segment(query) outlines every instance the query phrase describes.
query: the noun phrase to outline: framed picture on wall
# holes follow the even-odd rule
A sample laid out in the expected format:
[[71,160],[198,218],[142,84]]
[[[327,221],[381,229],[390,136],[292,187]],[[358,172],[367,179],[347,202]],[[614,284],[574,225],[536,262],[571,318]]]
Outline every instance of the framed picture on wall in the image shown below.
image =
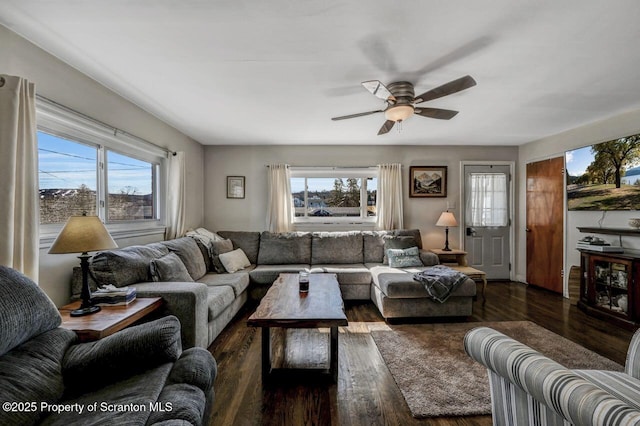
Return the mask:
[[425,197],[446,197],[447,181],[447,166],[410,166],[410,180],[409,184],[410,192],[409,196],[418,198]]
[[245,199],[245,176],[227,176],[227,198],[234,199]]

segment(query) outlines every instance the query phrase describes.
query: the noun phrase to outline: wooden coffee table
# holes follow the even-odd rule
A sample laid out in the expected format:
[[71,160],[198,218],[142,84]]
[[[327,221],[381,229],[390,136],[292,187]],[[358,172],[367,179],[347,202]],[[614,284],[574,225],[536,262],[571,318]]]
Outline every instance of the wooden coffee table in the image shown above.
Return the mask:
[[[247,322],[248,326],[262,327],[262,368],[263,382],[273,378],[285,376],[295,377],[310,373],[326,376],[336,382],[338,373],[338,326],[348,326],[340,290],[336,274],[309,274],[309,292],[304,294],[299,291],[298,274],[280,274]],[[277,342],[272,344],[272,328],[281,329],[280,337],[285,340],[288,329],[330,328],[328,368],[307,367],[303,368],[287,368],[286,356],[289,350],[285,348],[286,342]],[[272,365],[272,347],[276,346],[276,358],[281,363],[280,367]],[[314,348],[306,344],[307,356],[312,357]]]

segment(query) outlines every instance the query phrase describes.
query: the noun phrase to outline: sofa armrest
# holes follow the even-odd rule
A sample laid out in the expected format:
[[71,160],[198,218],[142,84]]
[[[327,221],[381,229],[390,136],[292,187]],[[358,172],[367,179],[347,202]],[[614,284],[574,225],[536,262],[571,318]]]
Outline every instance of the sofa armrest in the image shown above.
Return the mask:
[[[516,424],[527,416],[542,416],[554,413],[573,424],[588,425],[621,424],[640,424],[640,412],[554,361],[521,343],[492,329],[485,327],[479,327],[468,332],[464,339],[465,350],[469,356],[488,368],[491,384],[492,407],[494,419],[499,419],[507,424]],[[504,405],[510,399],[512,403]]]
[[164,308],[166,312],[177,317],[180,321],[182,333],[182,347],[186,349],[194,346],[207,348],[209,343],[208,338],[208,332],[207,285],[195,282],[146,282],[133,284],[139,297],[162,297],[164,301]]
[[165,363],[177,361],[182,352],[180,337],[180,324],[177,318],[173,316],[168,316],[148,323],[127,328],[98,341],[73,345],[66,351],[62,365],[65,385],[75,391],[85,391],[89,385],[92,389],[111,383]]
[[629,345],[625,365],[625,373],[637,379],[640,379],[640,330],[637,330],[633,336]]
[[431,266],[438,265],[439,263],[439,259],[437,255],[436,254],[426,250],[420,249],[419,253],[420,259],[422,262],[424,266]]

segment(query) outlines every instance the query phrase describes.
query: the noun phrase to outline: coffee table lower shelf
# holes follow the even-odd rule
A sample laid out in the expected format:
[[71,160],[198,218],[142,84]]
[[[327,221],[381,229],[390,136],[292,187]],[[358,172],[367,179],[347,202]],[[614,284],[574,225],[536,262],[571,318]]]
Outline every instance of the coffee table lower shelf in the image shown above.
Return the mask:
[[[338,327],[349,325],[344,310],[338,282],[335,274],[310,274],[308,293],[300,293],[297,274],[281,274],[264,297],[255,312],[248,318],[247,325],[261,328],[262,340],[262,371],[263,383],[278,379],[299,379],[311,375],[316,378],[325,376],[336,383],[338,375]],[[329,344],[326,348],[326,333],[329,337]],[[320,357],[328,357],[328,359],[320,361]]]

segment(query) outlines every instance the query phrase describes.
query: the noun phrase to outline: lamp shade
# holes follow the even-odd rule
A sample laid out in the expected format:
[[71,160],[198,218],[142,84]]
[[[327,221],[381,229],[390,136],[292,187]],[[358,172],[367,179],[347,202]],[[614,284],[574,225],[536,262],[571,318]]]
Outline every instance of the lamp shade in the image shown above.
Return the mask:
[[458,226],[458,224],[452,212],[450,212],[446,211],[441,214],[436,224],[436,226],[447,227],[454,227]]
[[51,247],[49,253],[53,254],[76,253],[85,253],[91,251],[104,250],[118,247],[110,235],[99,217],[95,216],[71,216],[68,220]]
[[414,114],[414,107],[411,105],[397,105],[389,108],[385,111],[385,118],[394,122],[403,121],[410,117]]

